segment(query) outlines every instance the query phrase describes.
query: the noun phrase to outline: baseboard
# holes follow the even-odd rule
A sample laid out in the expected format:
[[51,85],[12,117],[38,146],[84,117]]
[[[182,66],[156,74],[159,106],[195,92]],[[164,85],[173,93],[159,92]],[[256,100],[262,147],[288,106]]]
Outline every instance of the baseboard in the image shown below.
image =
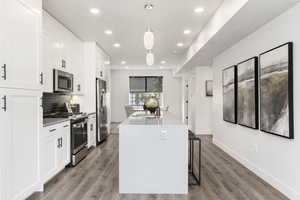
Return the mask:
[[221,142],[213,138],[213,143],[239,162],[258,176],[264,180],[292,200],[299,200],[300,198],[300,194],[292,188],[284,183],[283,183],[277,178],[273,176],[264,170],[256,166],[255,164],[244,158],[237,153],[231,149],[226,145],[225,145]]
[[199,130],[201,131],[196,131],[195,134],[198,135],[212,135],[211,131],[207,130]]

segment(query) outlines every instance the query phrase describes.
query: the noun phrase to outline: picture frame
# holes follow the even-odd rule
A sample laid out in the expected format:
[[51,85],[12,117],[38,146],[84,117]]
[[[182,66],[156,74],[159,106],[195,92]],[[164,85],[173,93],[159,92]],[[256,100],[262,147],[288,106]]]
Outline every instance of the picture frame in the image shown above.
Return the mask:
[[237,123],[237,86],[236,88],[237,82],[236,84],[237,78],[237,66],[233,65],[222,70],[222,78],[223,98],[223,120],[227,122],[229,122],[235,124]]
[[263,132],[290,139],[294,139],[294,127],[293,94],[293,42],[289,42],[262,53],[259,55],[260,63],[260,130]]
[[212,97],[213,95],[213,81],[211,80],[206,80],[205,85],[206,91],[205,89],[206,93],[206,97]]
[[237,64],[237,124],[250,128],[255,129],[259,129],[259,107],[258,103],[259,99],[258,88],[258,57],[256,56],[248,59]]

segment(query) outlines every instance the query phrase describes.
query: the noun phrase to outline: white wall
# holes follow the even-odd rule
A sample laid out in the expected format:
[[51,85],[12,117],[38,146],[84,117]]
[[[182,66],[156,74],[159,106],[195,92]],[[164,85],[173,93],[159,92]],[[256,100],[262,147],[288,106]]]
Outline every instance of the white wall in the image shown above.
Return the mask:
[[195,133],[199,135],[207,135],[211,134],[211,109],[212,97],[207,97],[206,94],[206,80],[212,80],[212,71],[211,67],[197,67],[196,70],[196,99],[195,101],[196,119],[195,121],[196,129]]
[[170,105],[169,111],[176,115],[177,117],[181,119],[182,101],[181,83],[181,79],[173,77],[172,71],[170,70],[163,71],[159,70],[153,70],[149,71],[145,70],[111,70],[111,97],[112,105],[111,103],[112,115],[112,122],[120,122],[126,119],[126,115],[124,106],[129,103],[129,76],[163,76],[163,97],[164,105]]
[[212,80],[212,67],[196,67],[192,72],[192,77],[191,75],[188,82],[189,86],[188,90],[189,102],[189,106],[188,110],[189,114],[189,118],[188,122],[189,130],[193,131],[196,135],[211,135],[211,111],[212,97],[206,97],[206,80]]
[[[300,128],[299,124],[300,120],[300,39],[300,28],[299,24],[300,14],[300,4],[297,5],[261,28],[215,58],[213,64],[214,90],[212,116],[213,115],[212,129],[214,136],[214,143],[237,159],[261,177],[292,199],[296,200],[300,200],[300,138],[299,136]],[[222,121],[222,69],[259,54],[260,53],[290,41],[294,42],[294,108],[295,130],[295,140],[286,139],[268,134],[255,130]]]

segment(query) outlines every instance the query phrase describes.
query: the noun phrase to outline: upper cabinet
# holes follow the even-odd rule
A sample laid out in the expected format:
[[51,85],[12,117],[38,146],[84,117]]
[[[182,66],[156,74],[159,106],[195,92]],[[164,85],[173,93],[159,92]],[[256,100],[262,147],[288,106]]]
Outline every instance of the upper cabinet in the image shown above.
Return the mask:
[[97,45],[96,47],[96,75],[97,77],[102,79],[107,80],[109,79],[108,75],[109,65],[110,59],[108,55],[104,53],[102,49],[100,49]]
[[83,94],[83,90],[84,86],[83,81],[83,42],[79,39],[70,31],[55,19],[46,12],[44,10],[43,15],[43,34],[42,38],[43,42],[43,52],[42,50],[43,57],[42,61],[43,65],[44,81],[43,79],[44,84],[43,89],[44,92],[53,92],[53,69],[57,69],[74,74],[74,94]]
[[40,68],[41,38],[41,0],[27,0],[23,1],[17,0],[1,0],[2,5],[0,6],[2,28],[0,34],[1,41],[0,60],[0,87],[7,88],[37,89],[41,89],[41,72]]

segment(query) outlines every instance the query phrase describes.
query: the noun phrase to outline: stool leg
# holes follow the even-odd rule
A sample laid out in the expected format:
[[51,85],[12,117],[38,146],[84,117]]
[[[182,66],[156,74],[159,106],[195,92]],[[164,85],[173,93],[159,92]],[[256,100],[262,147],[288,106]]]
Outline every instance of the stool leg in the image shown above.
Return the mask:
[[199,176],[199,185],[201,185],[201,140],[198,140],[199,144],[199,170],[198,168],[199,172],[198,170]]
[[191,172],[194,173],[193,166],[194,168],[193,164],[194,166],[194,142],[192,139],[191,144]]

